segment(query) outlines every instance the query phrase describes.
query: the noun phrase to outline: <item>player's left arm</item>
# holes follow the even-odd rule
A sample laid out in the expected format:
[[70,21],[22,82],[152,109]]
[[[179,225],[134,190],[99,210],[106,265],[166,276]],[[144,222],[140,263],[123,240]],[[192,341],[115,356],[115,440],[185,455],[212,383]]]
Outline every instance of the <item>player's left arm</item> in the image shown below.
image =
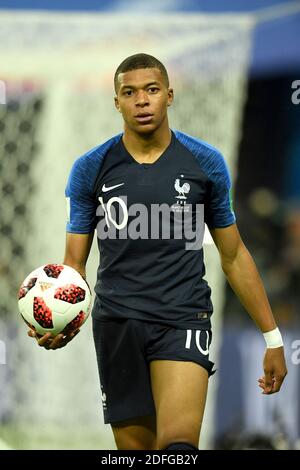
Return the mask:
[[[213,238],[220,255],[222,268],[230,285],[251,317],[263,333],[272,332],[271,337],[277,327],[262,281],[252,257],[242,240],[235,223],[229,226],[222,228],[210,228],[210,232]],[[278,347],[267,347],[264,358],[263,366],[265,375],[259,379],[259,385],[263,390],[263,394],[270,394],[278,392],[287,373],[283,346]]]

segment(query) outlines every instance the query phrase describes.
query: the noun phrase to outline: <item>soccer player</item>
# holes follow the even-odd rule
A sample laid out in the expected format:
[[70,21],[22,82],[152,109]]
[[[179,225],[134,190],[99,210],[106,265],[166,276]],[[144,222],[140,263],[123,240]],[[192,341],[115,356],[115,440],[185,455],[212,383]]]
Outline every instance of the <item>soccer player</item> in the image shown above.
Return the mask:
[[[76,269],[85,277],[85,268],[96,228],[100,254],[100,262],[95,290],[96,296],[92,314],[94,339],[100,376],[105,424],[110,422],[118,449],[194,449],[198,447],[209,377],[213,372],[213,364],[209,359],[209,348],[212,337],[210,318],[213,310],[210,298],[210,288],[203,278],[205,273],[202,244],[189,235],[203,234],[206,222],[220,255],[222,268],[232,288],[265,337],[267,346],[263,362],[264,374],[258,381],[265,395],[278,392],[287,373],[281,336],[274,319],[262,282],[252,258],[240,237],[230,202],[230,177],[224,160],[220,152],[206,142],[169,128],[167,109],[173,103],[173,93],[164,64],[148,54],[136,54],[125,59],[115,72],[115,107],[123,116],[124,132],[91,150],[76,161],[71,171],[66,190],[70,206],[64,263]],[[63,347],[76,335],[77,331],[68,336],[61,334],[52,339],[49,333],[37,339],[39,345],[51,350]]]

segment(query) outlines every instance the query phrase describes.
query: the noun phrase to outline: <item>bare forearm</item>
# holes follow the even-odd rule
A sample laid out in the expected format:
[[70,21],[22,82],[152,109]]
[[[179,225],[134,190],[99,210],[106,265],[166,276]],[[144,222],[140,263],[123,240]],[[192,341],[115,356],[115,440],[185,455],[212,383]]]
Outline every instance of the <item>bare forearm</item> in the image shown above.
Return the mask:
[[73,268],[81,274],[84,279],[86,278],[86,269],[84,264],[78,264],[75,260],[71,258],[66,256],[64,259],[63,264],[64,264]]
[[66,241],[66,247],[64,259],[64,264],[72,267],[78,271],[85,279],[86,275],[86,264],[89,254],[93,239],[93,233],[84,235],[74,234],[67,234]]
[[231,263],[224,264],[222,263],[223,270],[229,283],[243,305],[251,317],[263,333],[275,329],[276,325],[266,293],[260,276],[253,259],[246,247],[242,244],[237,253],[237,255]]

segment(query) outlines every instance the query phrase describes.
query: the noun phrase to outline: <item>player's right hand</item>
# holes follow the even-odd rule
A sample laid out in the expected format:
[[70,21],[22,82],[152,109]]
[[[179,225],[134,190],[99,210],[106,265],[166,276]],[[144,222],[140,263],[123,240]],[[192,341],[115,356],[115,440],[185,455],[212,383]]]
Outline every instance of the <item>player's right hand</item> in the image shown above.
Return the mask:
[[32,337],[36,339],[39,346],[44,348],[48,350],[51,349],[55,350],[63,347],[67,345],[80,331],[80,329],[78,329],[69,334],[64,335],[66,334],[61,333],[53,337],[51,333],[46,333],[45,335],[41,336],[37,334],[34,330],[30,329],[28,332],[28,336]]

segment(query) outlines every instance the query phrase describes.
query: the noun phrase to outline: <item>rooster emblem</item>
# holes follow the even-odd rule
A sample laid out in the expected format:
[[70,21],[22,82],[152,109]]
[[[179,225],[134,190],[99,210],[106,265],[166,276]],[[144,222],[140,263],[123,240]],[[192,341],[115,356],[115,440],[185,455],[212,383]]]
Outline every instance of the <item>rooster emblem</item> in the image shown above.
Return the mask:
[[186,199],[188,198],[184,195],[190,192],[190,186],[188,183],[184,183],[181,187],[180,183],[180,179],[177,179],[176,178],[174,187],[175,189],[179,194],[179,195],[175,197],[178,199]]

